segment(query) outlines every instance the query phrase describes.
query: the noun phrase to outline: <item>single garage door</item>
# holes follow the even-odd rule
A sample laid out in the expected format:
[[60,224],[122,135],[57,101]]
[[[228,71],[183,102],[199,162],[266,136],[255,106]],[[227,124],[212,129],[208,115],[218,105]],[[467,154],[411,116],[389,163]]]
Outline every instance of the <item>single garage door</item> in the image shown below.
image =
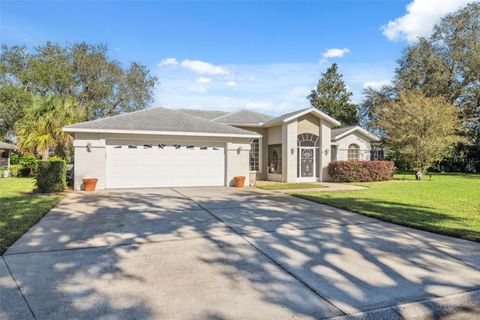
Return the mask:
[[135,143],[119,144],[108,142],[106,156],[106,188],[137,188],[183,186],[223,186],[225,179],[225,158],[223,145],[166,143],[144,144]]

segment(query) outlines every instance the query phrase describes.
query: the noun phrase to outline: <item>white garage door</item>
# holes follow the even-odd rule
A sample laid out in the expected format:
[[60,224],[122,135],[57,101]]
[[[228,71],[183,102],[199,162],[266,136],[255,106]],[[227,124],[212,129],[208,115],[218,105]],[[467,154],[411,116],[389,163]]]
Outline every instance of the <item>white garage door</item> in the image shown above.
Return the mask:
[[182,186],[224,186],[225,168],[224,149],[223,145],[199,144],[161,144],[141,144],[137,143],[127,144],[113,144],[109,142],[107,146],[106,171],[106,188],[136,188]]

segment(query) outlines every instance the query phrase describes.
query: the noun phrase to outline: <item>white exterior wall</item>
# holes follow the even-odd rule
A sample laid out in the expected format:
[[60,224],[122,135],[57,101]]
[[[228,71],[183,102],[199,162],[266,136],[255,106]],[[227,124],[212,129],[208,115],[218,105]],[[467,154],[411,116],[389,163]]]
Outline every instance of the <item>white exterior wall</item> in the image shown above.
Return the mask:
[[357,144],[360,148],[360,160],[370,160],[370,140],[368,139],[362,134],[358,132],[354,132],[336,141],[335,143],[337,146],[337,155],[336,159],[339,161],[344,161],[348,160],[348,146],[351,144]]
[[249,158],[250,144],[249,139],[244,139],[246,140],[242,142],[230,143],[231,142],[226,143],[225,152],[226,152],[225,157],[226,165],[225,163],[226,172],[225,179],[226,177],[225,186],[234,186],[234,176],[245,176],[245,186],[249,186],[250,184]]
[[[250,142],[249,138],[205,137],[183,136],[163,136],[149,135],[127,134],[85,133],[76,133],[74,141],[75,154],[74,185],[75,190],[82,190],[82,179],[86,177],[98,178],[97,189],[104,189],[106,184],[106,144],[127,143],[131,141],[146,143],[159,142],[171,142],[187,143],[191,142],[202,143],[220,143],[225,145],[225,185],[231,185],[234,176],[242,175],[246,177],[245,185],[249,186],[249,158]],[[87,151],[87,144],[91,145],[90,152]],[[242,147],[239,155],[237,151],[240,146]]]
[[[105,168],[106,154],[105,149],[106,142],[104,138],[97,134],[91,133],[75,133],[74,148],[75,148],[74,159],[74,186],[75,190],[81,190],[83,187],[82,179],[87,177],[92,178],[98,178],[97,189],[104,189],[105,185],[106,167]],[[90,153],[87,149],[87,144],[91,144]]]
[[320,123],[320,140],[319,161],[319,181],[329,181],[330,177],[328,173],[328,166],[331,160],[331,124],[321,118]]

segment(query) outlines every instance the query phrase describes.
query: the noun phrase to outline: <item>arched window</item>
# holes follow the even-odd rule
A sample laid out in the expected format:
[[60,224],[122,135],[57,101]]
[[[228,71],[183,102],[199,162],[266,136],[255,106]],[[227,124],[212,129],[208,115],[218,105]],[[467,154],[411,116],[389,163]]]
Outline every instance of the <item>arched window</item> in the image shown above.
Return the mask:
[[348,155],[347,159],[350,161],[359,160],[359,146],[356,144],[350,144],[348,147]]
[[318,147],[319,140],[317,135],[309,133],[305,133],[297,135],[297,141],[298,147]]

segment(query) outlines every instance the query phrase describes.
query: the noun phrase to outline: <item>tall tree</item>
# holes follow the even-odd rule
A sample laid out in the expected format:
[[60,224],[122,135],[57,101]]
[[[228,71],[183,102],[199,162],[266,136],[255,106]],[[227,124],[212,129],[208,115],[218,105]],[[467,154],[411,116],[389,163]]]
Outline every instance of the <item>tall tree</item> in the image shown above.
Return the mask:
[[440,161],[449,155],[455,145],[460,139],[458,132],[460,125],[456,108],[448,101],[441,97],[426,97],[422,92],[410,92],[400,93],[398,101],[391,102],[377,109],[378,115],[377,124],[384,134],[385,142],[396,154],[397,160],[405,161],[418,171],[423,173],[436,162]]
[[430,38],[421,38],[415,43],[406,49],[405,53],[400,59],[395,78],[395,85],[399,91],[408,90],[421,90],[428,96],[440,96],[452,103],[458,108],[460,117],[466,128],[465,134],[475,143],[480,143],[480,11],[480,2],[470,4],[454,13],[447,15],[434,27],[434,31]]
[[397,98],[398,94],[397,90],[394,86],[390,85],[385,85],[379,88],[365,88],[363,92],[364,98],[362,102],[359,106],[358,111],[359,116],[361,125],[367,128],[371,131],[373,131],[377,134],[381,135],[381,133],[376,126],[376,121],[378,118],[378,114],[377,110],[383,106],[393,101]]
[[15,128],[18,146],[23,150],[27,150],[41,155],[43,159],[48,159],[51,148],[55,148],[56,154],[63,156],[67,154],[71,145],[72,139],[70,135],[63,131],[63,126],[75,123],[84,118],[83,111],[74,97],[70,96],[61,97],[54,95],[48,96],[38,96],[33,99],[33,103],[25,109],[25,116],[15,124]]
[[90,120],[111,115],[143,109],[153,100],[153,89],[157,82],[157,78],[151,75],[146,67],[138,63],[133,62],[126,70],[116,61],[108,57],[106,45],[91,45],[84,43],[78,43],[62,47],[54,43],[48,42],[44,45],[36,47],[34,53],[28,53],[25,47],[17,46],[8,47],[2,44],[0,60],[0,80],[2,85],[8,84],[13,85],[35,95],[43,96],[56,95],[63,97],[72,96],[78,101],[80,107],[84,110],[85,120]]
[[17,121],[23,117],[25,108],[31,105],[32,100],[31,95],[20,88],[12,85],[4,85],[0,87],[0,140],[5,139],[13,130],[14,126]]
[[340,121],[344,125],[358,125],[357,106],[349,101],[353,93],[346,88],[342,75],[338,73],[338,67],[336,63],[333,63],[322,75],[316,87],[307,98],[310,100],[311,105],[323,112]]

